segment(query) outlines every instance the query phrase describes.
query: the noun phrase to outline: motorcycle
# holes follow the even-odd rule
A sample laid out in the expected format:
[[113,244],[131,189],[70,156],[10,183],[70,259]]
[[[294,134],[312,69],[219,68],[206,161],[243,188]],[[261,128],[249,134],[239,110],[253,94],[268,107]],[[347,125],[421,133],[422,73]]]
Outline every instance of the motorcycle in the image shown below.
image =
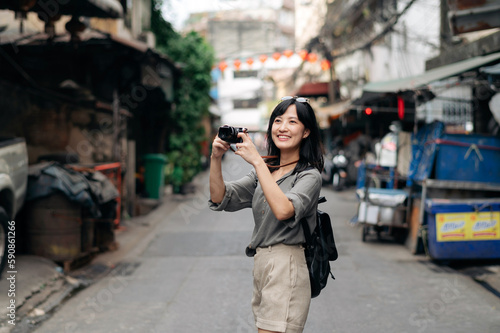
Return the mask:
[[334,190],[339,191],[343,189],[348,183],[348,176],[347,169],[349,162],[349,160],[343,150],[339,150],[333,157],[330,154],[324,157],[324,169],[322,173],[323,184],[332,184]]
[[348,178],[347,169],[349,161],[347,157],[344,152],[345,151],[340,150],[332,159],[333,165],[332,172],[332,185],[335,191],[339,191],[343,189],[348,183],[347,176]]
[[323,170],[321,174],[322,178],[322,183],[323,185],[327,185],[331,183],[333,165],[332,158],[332,154],[328,154],[323,156],[324,161],[324,165]]

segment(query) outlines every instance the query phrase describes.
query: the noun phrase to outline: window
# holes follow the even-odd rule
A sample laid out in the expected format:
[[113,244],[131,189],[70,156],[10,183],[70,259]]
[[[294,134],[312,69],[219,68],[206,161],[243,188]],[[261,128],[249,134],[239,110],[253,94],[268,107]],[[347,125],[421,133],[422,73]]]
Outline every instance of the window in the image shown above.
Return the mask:
[[258,75],[258,71],[254,70],[248,70],[246,71],[235,71],[234,74],[234,78],[244,78],[257,77]]
[[235,110],[236,109],[241,109],[256,108],[258,107],[259,99],[260,98],[254,98],[252,99],[244,99],[246,100],[241,99],[237,99],[233,100]]

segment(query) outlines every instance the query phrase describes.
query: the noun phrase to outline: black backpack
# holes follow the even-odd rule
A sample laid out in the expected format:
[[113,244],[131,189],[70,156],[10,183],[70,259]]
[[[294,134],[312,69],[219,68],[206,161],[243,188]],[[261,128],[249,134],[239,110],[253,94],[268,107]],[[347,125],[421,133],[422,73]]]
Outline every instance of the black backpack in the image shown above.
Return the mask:
[[[331,270],[329,261],[334,261],[338,259],[338,254],[335,243],[333,231],[331,224],[330,218],[328,214],[318,209],[316,215],[317,224],[311,234],[306,218],[301,220],[306,240],[305,249],[305,254],[310,277],[311,291],[311,297],[313,298],[318,296],[323,288],[326,286],[329,274],[335,280]],[[318,203],[326,202],[326,198],[322,196],[318,198]]]

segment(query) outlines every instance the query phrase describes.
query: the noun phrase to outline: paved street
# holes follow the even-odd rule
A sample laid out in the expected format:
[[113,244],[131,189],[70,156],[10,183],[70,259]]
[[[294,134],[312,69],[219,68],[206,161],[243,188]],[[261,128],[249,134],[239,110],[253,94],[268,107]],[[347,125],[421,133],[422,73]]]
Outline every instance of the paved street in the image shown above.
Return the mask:
[[[179,203],[174,210],[165,204],[149,215],[153,219],[161,219],[151,234],[140,242],[111,274],[72,297],[48,320],[35,330],[37,333],[78,332],[255,332],[250,305],[252,289],[252,260],[244,255],[244,250],[250,238],[253,225],[250,209],[234,213],[213,213],[207,208],[208,173],[198,180],[198,193],[182,197],[174,197]],[[329,280],[327,287],[318,298],[313,300],[305,332],[374,332],[500,332],[500,299],[484,289],[470,278],[445,267],[435,265],[422,256],[413,256],[402,246],[389,241],[362,243],[359,229],[349,226],[348,221],[354,215],[357,204],[353,191],[336,193],[324,187],[322,191],[329,201],[319,207],[331,214],[340,255],[339,260],[333,263],[333,270],[336,280]],[[234,179],[249,171],[230,152],[224,162],[225,177]]]

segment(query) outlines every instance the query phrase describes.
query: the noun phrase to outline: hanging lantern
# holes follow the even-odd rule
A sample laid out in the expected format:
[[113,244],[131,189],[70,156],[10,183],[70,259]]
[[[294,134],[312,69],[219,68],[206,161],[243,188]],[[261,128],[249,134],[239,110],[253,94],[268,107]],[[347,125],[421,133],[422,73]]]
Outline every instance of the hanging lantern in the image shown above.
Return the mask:
[[317,60],[317,55],[314,53],[309,53],[307,56],[307,61],[312,62],[310,63],[315,63]]
[[293,54],[294,52],[291,50],[286,50],[282,53],[288,58],[290,58]]
[[308,55],[308,54],[307,50],[301,50],[300,52],[299,50],[299,55],[300,57],[303,61],[306,60],[306,59]]
[[326,71],[330,69],[331,67],[330,61],[329,61],[325,59],[321,61],[321,66],[322,70]]
[[241,65],[241,61],[239,59],[235,59],[237,60],[234,60],[233,64],[236,70],[239,70]]
[[228,66],[226,62],[226,60],[225,62],[224,60],[220,62],[218,66],[221,72],[225,72],[224,71]]
[[246,61],[246,62],[249,66],[253,66],[252,65],[254,61],[252,58],[248,58]]
[[37,2],[36,0],[18,0],[16,5],[13,6],[17,7],[12,10],[26,12],[30,10],[33,6],[34,7]]
[[278,61],[280,59],[281,55],[279,52],[274,52],[272,56],[275,61]]
[[397,96],[398,112],[398,116],[401,121],[404,117],[405,110],[404,101],[402,97],[401,96]]
[[261,63],[265,63],[266,62],[268,57],[266,56],[268,55],[260,55],[259,59]]

